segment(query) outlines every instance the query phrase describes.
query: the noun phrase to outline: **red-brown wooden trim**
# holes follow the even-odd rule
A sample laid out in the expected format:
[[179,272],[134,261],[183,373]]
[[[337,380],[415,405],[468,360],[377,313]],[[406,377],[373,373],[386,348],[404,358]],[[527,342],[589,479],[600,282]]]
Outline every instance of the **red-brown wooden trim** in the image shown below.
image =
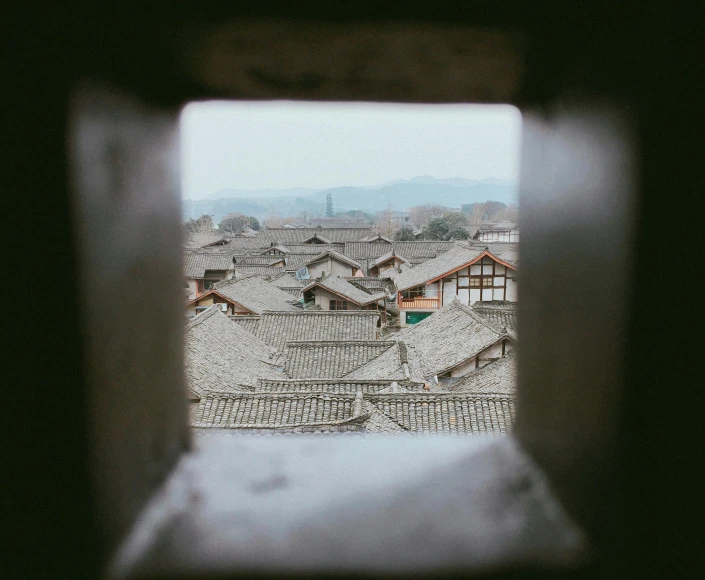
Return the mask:
[[515,271],[517,270],[517,268],[501,260],[492,254],[488,251],[484,251],[484,252],[471,261],[464,264],[437,277],[428,280],[423,284],[427,285],[434,282],[439,280],[461,270],[475,264],[479,260],[480,260],[484,257],[489,257],[496,262],[502,265]]
[[189,306],[201,300],[206,298],[211,295],[217,296],[221,298],[230,304],[237,306],[245,310],[251,314],[258,314],[229,298],[220,293],[216,290],[211,289],[207,292],[201,295],[186,303],[186,306]]

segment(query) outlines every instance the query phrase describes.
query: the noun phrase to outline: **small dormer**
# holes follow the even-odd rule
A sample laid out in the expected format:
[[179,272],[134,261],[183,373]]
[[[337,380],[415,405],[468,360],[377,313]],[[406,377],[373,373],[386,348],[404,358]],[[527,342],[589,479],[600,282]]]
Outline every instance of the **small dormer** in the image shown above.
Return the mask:
[[327,245],[332,243],[332,241],[324,237],[321,234],[317,233],[312,236],[302,241],[302,243],[307,244],[323,244]]

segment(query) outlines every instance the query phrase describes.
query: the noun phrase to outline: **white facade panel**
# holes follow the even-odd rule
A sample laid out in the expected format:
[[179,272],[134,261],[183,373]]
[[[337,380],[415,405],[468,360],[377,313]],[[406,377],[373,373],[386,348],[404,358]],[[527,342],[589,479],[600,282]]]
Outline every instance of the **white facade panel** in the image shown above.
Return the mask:
[[425,286],[425,297],[438,297],[440,289],[440,282],[436,281]]
[[476,357],[473,358],[465,362],[451,370],[450,375],[452,377],[462,377],[476,369]]
[[496,300],[504,300],[504,288],[495,288],[493,291],[493,299]]
[[460,288],[459,287],[457,297],[459,301],[463,304],[467,305],[469,304],[470,294],[468,289],[464,289]]
[[472,304],[481,300],[480,289],[470,289],[470,304]]
[[450,304],[456,296],[456,280],[450,280],[448,281],[444,281],[443,290],[443,305]]
[[473,265],[471,266],[470,267],[470,274],[473,275],[479,275],[482,273],[480,265]]
[[517,292],[517,285],[515,281],[511,279],[507,279],[506,297],[505,300],[510,301],[516,302],[518,293]]

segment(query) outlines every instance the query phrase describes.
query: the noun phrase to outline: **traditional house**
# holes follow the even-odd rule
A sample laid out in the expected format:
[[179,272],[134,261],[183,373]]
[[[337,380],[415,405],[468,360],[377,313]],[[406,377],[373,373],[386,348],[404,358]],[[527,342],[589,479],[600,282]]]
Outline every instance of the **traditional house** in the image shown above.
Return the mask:
[[392,251],[370,262],[368,268],[368,272],[369,276],[376,276],[378,277],[383,276],[385,271],[392,269],[396,269],[403,264],[410,265],[409,261],[401,256],[397,255],[393,249]]
[[293,303],[294,299],[290,294],[279,289],[260,277],[254,276],[228,280],[215,284],[212,289],[188,302],[186,306],[187,316],[194,316],[214,304],[224,313],[228,315],[243,315],[260,314],[265,310],[298,311]]
[[232,322],[216,306],[212,306],[194,318],[187,324],[185,334],[185,369],[189,399],[193,408],[204,395],[214,390],[233,393],[252,391],[259,379],[282,380],[287,378],[283,370],[284,361],[279,353],[239,325]]
[[416,323],[450,302],[457,300],[467,305],[480,301],[491,301],[496,300],[517,301],[516,270],[517,266],[516,249],[514,244],[503,244],[512,247],[501,248],[501,252],[493,253],[494,247],[471,244],[456,243],[454,247],[438,257],[412,267],[401,268],[401,273],[389,270],[389,276],[394,279],[397,290],[397,303],[401,313],[400,320],[402,325]]
[[449,391],[460,393],[493,393],[514,396],[516,391],[516,357],[513,351],[479,369],[469,373],[450,386]]
[[[357,241],[345,243],[342,253],[360,263],[364,272],[371,276],[379,272],[379,267],[375,270],[374,263],[383,257],[387,258],[391,252],[396,256],[402,256],[409,265],[415,265],[429,260],[452,248],[454,242],[429,240],[421,241],[389,241],[384,238],[378,237],[371,241]],[[396,261],[398,266],[400,261]]]
[[[515,335],[503,327],[497,327],[473,312],[471,308],[455,300],[420,323],[405,328],[388,338],[399,342],[405,345],[409,376],[404,378],[415,381],[424,381],[436,386],[450,382],[488,364],[493,361],[504,356],[512,350],[515,342]],[[375,366],[369,363],[348,376],[350,378],[360,379],[372,378],[371,374],[380,371],[366,368]],[[378,376],[377,378],[396,378],[394,377]]]
[[473,239],[482,242],[519,242],[519,231],[517,223],[507,222],[501,223],[487,223],[481,224],[473,235]]
[[338,276],[355,276],[357,272],[361,270],[362,266],[359,263],[344,255],[332,250],[329,250],[325,252],[315,256],[303,263],[300,267],[306,267],[311,279],[332,274]]
[[385,310],[387,293],[383,291],[372,293],[338,276],[329,275],[313,281],[302,289],[303,296],[305,301],[312,301],[323,310],[361,310],[366,309]]
[[215,283],[232,278],[234,266],[232,254],[227,252],[196,250],[184,252],[184,273],[188,299],[196,298],[212,288]]

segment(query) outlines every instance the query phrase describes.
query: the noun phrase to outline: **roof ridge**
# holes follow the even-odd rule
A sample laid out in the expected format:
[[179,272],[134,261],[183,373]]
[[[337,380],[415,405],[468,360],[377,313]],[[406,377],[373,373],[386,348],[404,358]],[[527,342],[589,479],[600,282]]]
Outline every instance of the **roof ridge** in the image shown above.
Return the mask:
[[375,316],[379,316],[379,312],[372,310],[346,311],[298,311],[287,311],[263,310],[261,315],[276,315],[299,316],[319,316],[323,315],[328,316],[367,316],[371,315]]
[[191,330],[193,328],[209,318],[215,313],[220,311],[216,304],[212,304],[205,310],[201,312],[191,319],[187,324],[185,328],[185,331]]
[[388,340],[387,341],[381,340],[366,340],[309,340],[287,341],[284,343],[288,345],[294,344],[301,345],[314,345],[318,344],[329,345],[372,345],[376,346],[381,345],[389,348],[398,343],[398,341]]

